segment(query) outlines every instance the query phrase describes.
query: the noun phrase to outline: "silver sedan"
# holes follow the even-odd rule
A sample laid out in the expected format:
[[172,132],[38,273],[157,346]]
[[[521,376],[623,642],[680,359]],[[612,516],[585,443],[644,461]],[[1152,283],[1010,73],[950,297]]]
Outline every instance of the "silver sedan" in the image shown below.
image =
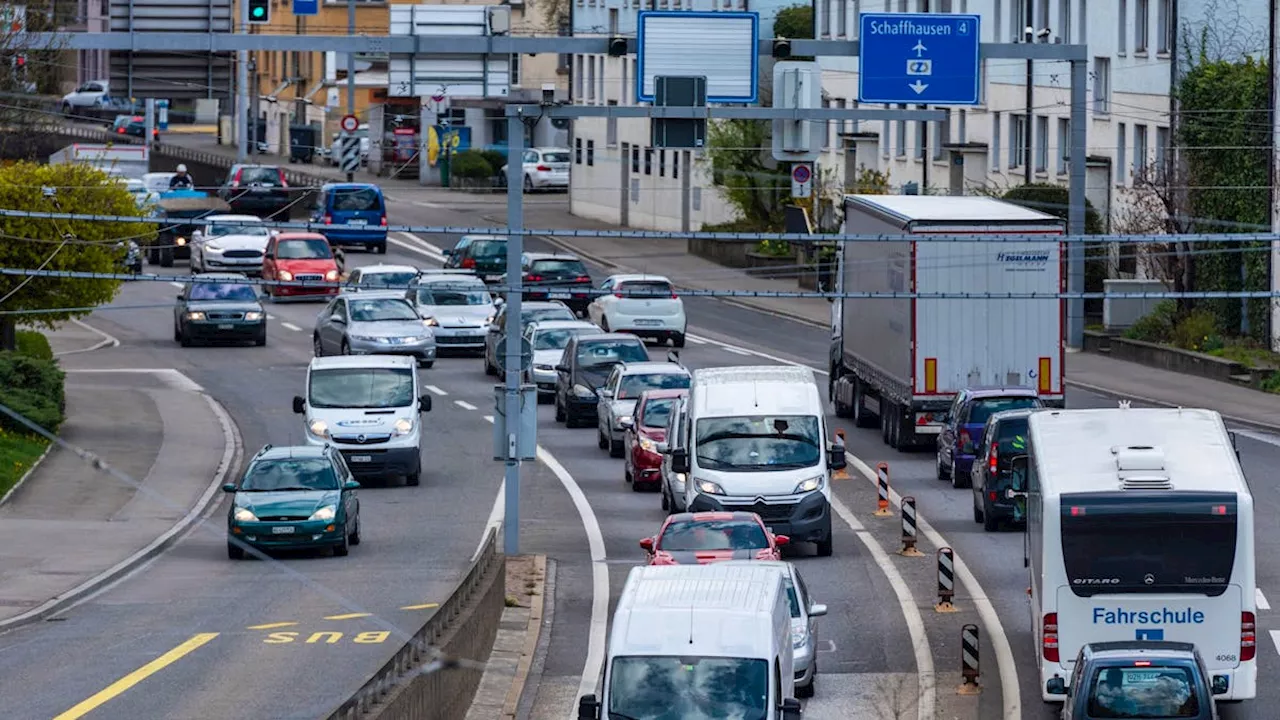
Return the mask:
[[413,307],[406,301],[400,292],[363,292],[356,294],[341,294],[326,306],[317,319],[313,337],[314,352],[317,357],[332,354],[354,355],[373,354],[415,356],[422,367],[429,368],[434,364],[437,352],[434,334]]

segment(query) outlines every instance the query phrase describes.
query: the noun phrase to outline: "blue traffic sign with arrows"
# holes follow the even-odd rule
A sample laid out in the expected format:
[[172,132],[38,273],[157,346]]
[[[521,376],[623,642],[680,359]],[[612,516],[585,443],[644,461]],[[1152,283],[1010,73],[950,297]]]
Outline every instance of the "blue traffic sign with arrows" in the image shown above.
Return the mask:
[[859,103],[938,105],[977,105],[980,100],[980,17],[976,15],[905,13],[865,13],[860,16]]

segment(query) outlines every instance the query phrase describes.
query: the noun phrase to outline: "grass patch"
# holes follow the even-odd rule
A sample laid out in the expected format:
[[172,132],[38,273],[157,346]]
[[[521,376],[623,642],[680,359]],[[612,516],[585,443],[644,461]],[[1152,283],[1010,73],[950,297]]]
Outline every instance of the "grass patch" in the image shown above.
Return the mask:
[[1280,368],[1280,355],[1255,343],[1249,342],[1229,342],[1221,347],[1211,350],[1209,354],[1236,362],[1251,368]]
[[0,429],[0,498],[9,491],[23,476],[43,453],[50,442],[40,436],[19,434]]
[[16,349],[18,353],[34,358],[53,362],[54,356],[49,341],[40,331],[18,330],[16,334]]

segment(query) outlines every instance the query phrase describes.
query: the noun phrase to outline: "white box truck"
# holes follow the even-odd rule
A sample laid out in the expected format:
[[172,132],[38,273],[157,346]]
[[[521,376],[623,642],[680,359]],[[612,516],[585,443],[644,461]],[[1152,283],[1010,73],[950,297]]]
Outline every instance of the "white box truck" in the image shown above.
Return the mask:
[[800,720],[802,708],[794,696],[793,656],[790,609],[782,568],[711,565],[699,566],[647,566],[632,568],[615,609],[607,652],[602,695],[585,695],[579,699],[578,720],[670,717],[691,720],[723,720],[741,718],[768,720]]
[[[848,195],[844,200],[844,235],[913,237],[909,242],[843,242],[839,252],[838,292],[948,294],[947,298],[847,298],[833,309],[829,394],[838,416],[853,418],[857,427],[879,427],[887,445],[903,449],[934,444],[957,392],[971,386],[1031,386],[1048,407],[1063,407],[1065,301],[1056,297],[999,299],[1000,294],[1019,293],[1057,294],[1065,287],[1064,221],[1054,216],[986,197]],[[952,241],[956,235],[991,236],[991,241]]]
[[66,147],[52,154],[49,158],[49,164],[77,163],[93,166],[113,177],[139,180],[150,171],[149,165],[150,159],[148,146],[141,145],[82,144],[78,143]]

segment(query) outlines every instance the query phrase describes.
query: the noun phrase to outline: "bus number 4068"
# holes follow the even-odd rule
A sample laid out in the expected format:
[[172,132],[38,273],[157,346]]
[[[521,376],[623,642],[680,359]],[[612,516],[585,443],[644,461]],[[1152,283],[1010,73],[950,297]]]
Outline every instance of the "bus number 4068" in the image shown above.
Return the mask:
[[1220,654],[1216,656],[1216,661],[1221,662],[1237,662],[1237,655],[1231,654]]

